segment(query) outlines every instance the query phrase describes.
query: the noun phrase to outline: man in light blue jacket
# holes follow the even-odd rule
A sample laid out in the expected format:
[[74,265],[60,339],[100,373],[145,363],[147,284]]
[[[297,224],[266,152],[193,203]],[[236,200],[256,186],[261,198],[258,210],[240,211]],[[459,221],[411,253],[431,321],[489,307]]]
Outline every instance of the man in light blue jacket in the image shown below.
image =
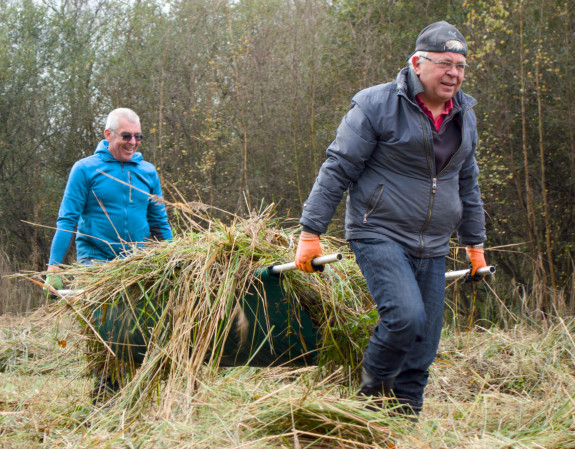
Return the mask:
[[[72,167],[59,212],[56,232],[52,242],[48,271],[58,271],[75,235],[77,259],[81,264],[89,264],[99,261],[108,261],[129,253],[134,247],[138,247],[151,239],[172,240],[172,234],[165,207],[161,202],[162,194],[159,178],[155,167],[144,159],[137,150],[143,138],[139,117],[133,110],[120,108],[112,111],[108,116],[104,132],[105,139],[99,142],[94,155],[80,160]],[[63,288],[59,276],[51,276],[47,282],[57,289]]]
[[406,413],[417,414],[422,410],[424,389],[428,379],[428,369],[435,357],[441,334],[445,284],[445,256],[449,253],[449,240],[455,231],[461,244],[465,245],[472,264],[472,274],[485,265],[483,243],[486,239],[483,207],[477,177],[479,172],[475,158],[477,135],[474,99],[460,90],[466,69],[467,45],[464,36],[453,26],[443,21],[429,25],[418,36],[414,52],[408,59],[410,65],[400,71],[395,81],[362,90],[353,98],[350,109],[339,126],[336,137],[327,150],[327,159],[322,166],[312,190],[304,204],[300,223],[303,227],[296,255],[296,265],[300,270],[312,272],[311,260],[322,254],[319,236],[326,231],[338,205],[347,190],[345,233],[376,305],[380,318],[364,354],[360,393],[365,396],[394,397]]

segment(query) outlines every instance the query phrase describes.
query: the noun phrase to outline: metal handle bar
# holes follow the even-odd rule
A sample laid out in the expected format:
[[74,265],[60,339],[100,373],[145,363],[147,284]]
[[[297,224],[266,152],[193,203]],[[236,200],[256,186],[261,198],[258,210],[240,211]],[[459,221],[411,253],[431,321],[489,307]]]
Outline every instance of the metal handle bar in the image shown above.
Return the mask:
[[[336,253],[334,254],[326,255],[318,257],[312,260],[312,266],[320,266],[326,264],[335,262],[343,259],[343,255],[340,253]],[[295,261],[287,264],[276,265],[269,267],[268,270],[270,274],[278,274],[282,272],[294,270],[296,269]],[[84,290],[69,290],[63,289],[58,291],[58,295],[63,296],[77,295],[84,292]]]
[[[340,253],[333,253],[335,254],[326,255],[315,258],[311,261],[312,266],[318,267],[322,265],[339,261],[343,259],[343,255]],[[282,264],[269,267],[268,270],[270,274],[276,274],[287,271],[295,270],[296,268],[295,261],[290,263]]]
[[[326,255],[318,257],[312,260],[312,265],[318,266],[339,261],[343,259],[343,255],[340,253],[333,253],[335,254]],[[296,269],[295,262],[294,262],[284,264],[271,266],[268,269],[271,274],[276,274],[287,271],[291,271]],[[456,279],[464,276],[471,272],[469,268],[465,270],[461,270],[446,272],[445,275],[445,279],[448,280]],[[490,275],[494,274],[496,270],[494,266],[486,266],[488,267],[479,268],[476,273],[480,275]],[[64,289],[62,290],[58,290],[58,295],[63,296],[77,295],[84,292],[84,290],[68,290]]]
[[[70,296],[82,294],[85,291],[83,290],[75,290],[63,289],[61,290],[57,290],[58,294],[61,296]],[[53,297],[56,298],[55,294]]]
[[[450,280],[465,276],[471,272],[470,268],[465,270],[461,270],[446,272],[445,277],[446,280]],[[480,268],[476,272],[476,274],[483,275],[490,275],[494,274],[496,270],[494,266],[489,266]]]

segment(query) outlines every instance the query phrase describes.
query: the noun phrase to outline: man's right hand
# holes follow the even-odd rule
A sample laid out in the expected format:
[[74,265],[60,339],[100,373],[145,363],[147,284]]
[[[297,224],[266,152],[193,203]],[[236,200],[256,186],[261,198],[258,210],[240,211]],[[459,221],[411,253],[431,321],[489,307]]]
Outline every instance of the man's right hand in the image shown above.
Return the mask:
[[314,234],[303,230],[300,235],[299,241],[296,253],[295,263],[297,268],[302,271],[310,273],[314,272],[316,269],[312,266],[311,261],[315,258],[324,255],[321,248],[319,235]]

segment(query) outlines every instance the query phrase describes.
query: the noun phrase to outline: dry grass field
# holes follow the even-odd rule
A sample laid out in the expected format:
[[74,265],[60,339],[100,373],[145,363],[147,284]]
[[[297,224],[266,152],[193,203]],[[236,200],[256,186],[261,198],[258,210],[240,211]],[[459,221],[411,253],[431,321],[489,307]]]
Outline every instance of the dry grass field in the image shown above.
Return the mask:
[[314,366],[302,369],[235,367],[198,377],[195,390],[168,390],[160,383],[157,388],[162,400],[136,409],[121,400],[125,392],[106,404],[93,405],[90,395],[93,380],[86,372],[85,342],[77,321],[55,318],[53,305],[43,307],[27,317],[0,316],[0,448],[388,448],[575,448],[575,323],[559,320],[546,326],[520,325],[505,330],[478,328],[468,332],[445,332],[438,357],[433,366],[423,413],[417,423],[365,409],[364,404],[353,397],[354,387],[344,383],[345,375],[340,371],[328,372]]

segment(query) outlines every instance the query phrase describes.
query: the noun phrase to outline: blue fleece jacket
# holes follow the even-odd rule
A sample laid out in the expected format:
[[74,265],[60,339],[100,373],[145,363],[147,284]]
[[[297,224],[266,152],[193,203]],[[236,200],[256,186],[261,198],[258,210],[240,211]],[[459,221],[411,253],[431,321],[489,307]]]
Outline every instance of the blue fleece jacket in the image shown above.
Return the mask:
[[108,140],[102,140],[98,145],[94,155],[77,161],[72,168],[60,207],[56,233],[52,242],[49,264],[61,264],[76,230],[75,238],[78,260],[88,259],[111,260],[128,252],[135,246],[140,246],[149,239],[172,240],[172,233],[167,217],[165,206],[154,201],[154,197],[163,197],[156,168],[150,163],[144,161],[141,153],[135,153],[129,162],[121,162],[115,159],[108,149]]

